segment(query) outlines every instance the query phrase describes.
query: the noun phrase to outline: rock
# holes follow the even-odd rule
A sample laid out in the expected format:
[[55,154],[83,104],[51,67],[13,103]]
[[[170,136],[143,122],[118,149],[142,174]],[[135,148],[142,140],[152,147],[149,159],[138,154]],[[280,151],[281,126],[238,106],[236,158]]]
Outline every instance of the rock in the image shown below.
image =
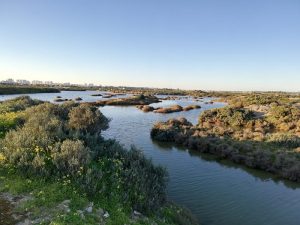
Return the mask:
[[187,111],[195,109],[198,109],[202,107],[198,105],[190,105],[188,106],[183,108],[183,111]]
[[17,225],[31,225],[31,221],[29,219],[25,219],[24,221],[17,223]]
[[106,211],[103,215],[104,218],[106,219],[110,216],[108,212]]
[[[99,208],[95,210],[94,214],[95,216],[100,222],[103,222],[105,211],[101,208]],[[101,224],[103,223],[99,223]]]
[[134,217],[135,216],[141,216],[143,215],[139,212],[135,210],[133,212]]
[[145,105],[140,105],[136,106],[136,107],[144,112],[150,112],[154,110],[155,108],[151,106]]
[[16,221],[20,221],[22,217],[22,215],[12,214],[13,219]]
[[68,213],[69,212],[71,211],[69,207],[69,205],[71,201],[69,200],[65,200],[57,206],[59,210],[63,211]]
[[45,217],[38,218],[34,220],[30,221],[30,224],[43,224],[47,222],[49,222],[53,219],[52,218],[51,216],[43,216]]
[[60,204],[69,205],[71,201],[71,200],[65,200]]
[[64,102],[70,100],[68,99],[57,98],[53,100],[55,101],[53,102]]
[[24,203],[24,202],[28,201],[33,200],[33,197],[31,196],[23,196],[18,200],[18,204]]
[[135,221],[136,221],[142,218],[143,216],[141,213],[135,210],[132,212],[131,218]]
[[89,203],[90,204],[86,207],[85,211],[89,213],[92,213],[93,209],[93,202]]
[[183,110],[183,108],[179,105],[174,105],[174,106],[163,108],[157,108],[152,112],[159,113],[168,113],[179,112]]
[[93,207],[91,206],[89,208],[88,206],[85,210],[87,211],[85,212],[92,213]]
[[76,211],[79,216],[83,219],[85,218],[84,213],[82,210],[78,210]]
[[101,216],[101,218],[104,214],[105,213],[103,209],[101,208],[99,208],[95,210],[95,212],[97,216]]

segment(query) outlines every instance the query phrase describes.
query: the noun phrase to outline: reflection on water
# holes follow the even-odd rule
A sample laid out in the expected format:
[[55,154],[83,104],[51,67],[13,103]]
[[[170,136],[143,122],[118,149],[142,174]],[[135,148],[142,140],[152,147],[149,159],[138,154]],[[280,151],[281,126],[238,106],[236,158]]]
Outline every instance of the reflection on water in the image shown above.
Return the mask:
[[[54,99],[58,96],[62,97],[64,99],[69,99],[74,100],[78,97],[82,98],[82,101],[87,102],[91,102],[99,100],[107,100],[107,98],[102,98],[102,96],[92,96],[92,94],[98,94],[100,93],[105,95],[108,92],[90,91],[62,91],[59,93],[44,93],[24,94],[2,95],[0,95],[0,101],[1,101],[14,98],[21,96],[25,96],[23,95],[29,96],[34,99],[38,99],[40,100],[53,102]],[[117,95],[108,99],[119,98],[124,98],[130,96],[128,95]]]
[[[203,225],[299,225],[300,217],[300,185],[292,182],[280,180],[268,173],[243,167],[207,154],[200,154],[172,144],[153,142],[150,137],[150,131],[153,124],[157,121],[165,121],[170,118],[183,116],[195,124],[199,115],[205,109],[225,106],[221,103],[207,104],[203,102],[211,100],[205,98],[202,102],[196,102],[190,98],[183,100],[169,100],[154,104],[155,107],[162,106],[168,106],[176,104],[184,106],[191,104],[200,104],[202,108],[189,111],[169,114],[158,114],[151,112],[145,113],[133,107],[122,107],[106,106],[99,109],[107,116],[112,119],[109,129],[102,134],[107,138],[114,138],[127,147],[133,144],[142,150],[147,156],[152,158],[154,163],[165,166],[169,172],[170,180],[168,187],[168,195],[170,199],[189,208],[197,216]],[[59,95],[63,98],[71,98],[82,97],[84,101],[95,101],[98,97],[90,97],[91,92],[61,92],[63,93],[37,94],[31,95],[32,97],[50,101]],[[1,97],[0,95],[0,101],[8,96]]]
[[276,183],[281,183],[287,187],[290,188],[295,189],[300,188],[300,184],[279,178],[273,174],[264,172],[265,171],[258,170],[234,163],[232,161],[221,158],[210,154],[202,153],[198,152],[194,150],[190,150],[182,146],[176,144],[164,142],[154,141],[152,142],[158,149],[162,150],[169,151],[174,147],[179,151],[184,151],[190,155],[192,157],[198,157],[203,159],[207,161],[217,162],[222,166],[226,168],[230,168],[241,169],[246,172],[254,176],[261,181],[269,181],[271,180]]

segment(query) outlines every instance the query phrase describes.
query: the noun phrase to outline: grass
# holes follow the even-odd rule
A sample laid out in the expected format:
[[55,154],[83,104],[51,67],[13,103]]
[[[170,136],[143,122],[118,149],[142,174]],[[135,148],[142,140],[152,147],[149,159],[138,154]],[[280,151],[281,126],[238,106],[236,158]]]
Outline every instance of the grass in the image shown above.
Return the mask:
[[[88,215],[87,214],[83,220],[77,212],[77,210],[82,210],[89,204],[90,200],[85,193],[80,192],[76,186],[69,184],[60,180],[47,181],[43,179],[26,178],[16,174],[13,170],[9,170],[1,168],[0,171],[0,177],[1,181],[0,192],[8,192],[14,195],[28,195],[32,197],[32,199],[20,205],[17,209],[19,213],[31,212],[34,217],[37,217],[46,213],[47,215],[52,214],[53,218],[50,224],[76,224],[80,225],[87,224],[99,224],[99,220],[92,214]],[[109,212],[110,216],[108,219],[106,224],[124,224],[129,222],[129,217],[128,213],[129,209],[125,208],[113,199],[109,199],[109,200],[102,196],[98,196],[92,199],[94,201],[95,207],[100,206]],[[60,203],[67,199],[71,200],[69,213],[65,212],[65,213],[55,209]]]
[[[139,225],[156,224],[160,225],[183,224],[198,224],[188,211],[172,204],[169,204],[162,208],[160,214],[160,218],[153,214],[146,218],[142,218],[134,221],[131,218],[131,209],[121,204],[118,198],[107,198],[99,194],[91,199],[77,187],[66,180],[58,179],[49,180],[32,177],[23,176],[17,173],[14,169],[10,169],[0,166],[0,193],[9,193],[15,196],[27,196],[28,200],[21,203],[15,210],[16,213],[23,215],[30,212],[30,218],[33,219],[52,217],[51,221],[44,221],[39,224],[62,225],[94,225],[102,224],[103,219],[99,219],[96,213],[85,213],[83,218],[77,210],[84,210],[90,202],[94,202],[94,209],[101,208],[109,212],[109,218],[105,220],[105,224],[110,225],[122,225],[126,224]],[[58,206],[65,200],[71,200],[69,205],[70,211],[66,212],[62,211]]]

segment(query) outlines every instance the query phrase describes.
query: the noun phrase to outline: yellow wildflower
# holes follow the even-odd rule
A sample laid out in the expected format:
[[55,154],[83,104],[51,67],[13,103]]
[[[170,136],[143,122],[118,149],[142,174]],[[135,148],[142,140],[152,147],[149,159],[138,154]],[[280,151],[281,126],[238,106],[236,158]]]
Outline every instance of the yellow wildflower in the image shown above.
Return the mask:
[[6,160],[6,157],[2,154],[4,153],[0,153],[0,163]]

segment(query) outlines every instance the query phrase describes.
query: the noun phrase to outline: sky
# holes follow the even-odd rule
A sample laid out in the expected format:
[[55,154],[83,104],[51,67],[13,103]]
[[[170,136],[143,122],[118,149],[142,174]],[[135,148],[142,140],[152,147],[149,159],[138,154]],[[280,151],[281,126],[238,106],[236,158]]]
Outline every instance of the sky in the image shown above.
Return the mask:
[[51,80],[56,82],[91,83],[106,85],[117,85],[212,90],[237,90],[300,91],[300,0],[153,0],[25,0],[0,0],[0,80],[9,78],[35,80]]

